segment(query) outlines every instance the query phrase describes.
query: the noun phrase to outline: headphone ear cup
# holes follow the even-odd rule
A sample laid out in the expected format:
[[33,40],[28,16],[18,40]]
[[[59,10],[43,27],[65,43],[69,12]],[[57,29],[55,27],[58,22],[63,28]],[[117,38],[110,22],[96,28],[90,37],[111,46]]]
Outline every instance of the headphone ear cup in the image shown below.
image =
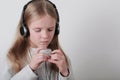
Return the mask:
[[20,28],[20,34],[24,37],[28,37],[29,35],[29,31],[27,27],[23,24],[22,24]]
[[59,28],[59,24],[57,22],[55,30],[55,35],[59,35],[60,29]]

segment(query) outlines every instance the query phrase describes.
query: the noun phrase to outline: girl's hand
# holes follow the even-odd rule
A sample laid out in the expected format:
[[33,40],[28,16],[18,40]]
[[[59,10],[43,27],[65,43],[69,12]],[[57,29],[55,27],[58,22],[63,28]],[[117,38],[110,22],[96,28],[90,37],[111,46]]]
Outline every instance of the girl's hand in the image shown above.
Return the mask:
[[59,69],[60,73],[62,73],[63,76],[67,76],[69,74],[66,60],[64,55],[62,51],[60,50],[54,50],[51,55],[51,58],[48,59],[48,63],[49,62],[56,64],[56,65]]
[[33,71],[38,69],[38,68],[42,62],[47,61],[49,57],[47,54],[44,54],[40,53],[40,50],[42,49],[37,49],[32,57],[31,61],[29,65],[30,67]]

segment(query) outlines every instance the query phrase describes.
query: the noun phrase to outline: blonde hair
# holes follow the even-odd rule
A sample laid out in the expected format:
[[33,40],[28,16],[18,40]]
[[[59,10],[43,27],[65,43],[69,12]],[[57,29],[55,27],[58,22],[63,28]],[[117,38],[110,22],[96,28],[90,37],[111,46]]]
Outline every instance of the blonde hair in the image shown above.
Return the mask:
[[[17,32],[16,39],[14,43],[11,48],[10,48],[7,56],[11,63],[12,67],[12,68],[15,72],[19,72],[24,66],[23,63],[24,65],[24,60],[29,62],[27,59],[28,59],[28,51],[30,47],[30,44],[28,40],[28,36],[27,38],[23,38],[25,37],[21,36],[20,31],[21,24],[22,18],[21,16],[21,18],[17,28]],[[30,20],[35,16],[37,15],[38,16],[43,16],[47,14],[56,19],[57,22],[58,14],[55,10],[55,7],[47,0],[32,0],[32,2],[28,4],[27,8],[25,10],[24,14],[24,18],[26,25],[27,25]],[[52,50],[56,49],[60,49],[62,50],[59,44],[58,37],[58,35],[54,35],[54,36],[51,42],[48,47],[52,49]],[[55,71],[58,71],[58,67],[57,69],[56,65],[52,64],[51,68]],[[68,64],[67,58],[65,55],[66,59],[66,60]]]

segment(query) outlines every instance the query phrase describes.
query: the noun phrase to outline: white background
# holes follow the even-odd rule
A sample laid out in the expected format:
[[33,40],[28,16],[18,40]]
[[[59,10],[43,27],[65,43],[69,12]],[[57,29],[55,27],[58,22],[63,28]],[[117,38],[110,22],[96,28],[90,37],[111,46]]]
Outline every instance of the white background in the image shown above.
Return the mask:
[[[61,45],[64,50],[71,60],[73,68],[74,76],[76,80],[120,80],[120,1],[118,0],[51,0],[57,5],[60,16],[60,34],[59,36]],[[0,66],[1,68],[5,66],[6,65],[3,65],[4,61],[2,59],[11,45],[14,39],[16,31],[16,28],[21,15],[22,9],[25,3],[26,3],[30,0],[2,0],[4,1],[0,1]]]

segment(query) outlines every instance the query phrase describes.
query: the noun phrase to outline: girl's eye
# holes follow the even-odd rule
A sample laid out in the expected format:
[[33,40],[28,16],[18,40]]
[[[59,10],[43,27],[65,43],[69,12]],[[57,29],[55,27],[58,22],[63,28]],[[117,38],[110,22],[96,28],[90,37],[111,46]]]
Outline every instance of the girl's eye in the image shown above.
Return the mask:
[[53,28],[49,28],[48,31],[50,32],[54,30]]
[[53,29],[48,29],[48,31],[53,31]]
[[40,32],[42,30],[40,29],[35,29],[35,32]]

